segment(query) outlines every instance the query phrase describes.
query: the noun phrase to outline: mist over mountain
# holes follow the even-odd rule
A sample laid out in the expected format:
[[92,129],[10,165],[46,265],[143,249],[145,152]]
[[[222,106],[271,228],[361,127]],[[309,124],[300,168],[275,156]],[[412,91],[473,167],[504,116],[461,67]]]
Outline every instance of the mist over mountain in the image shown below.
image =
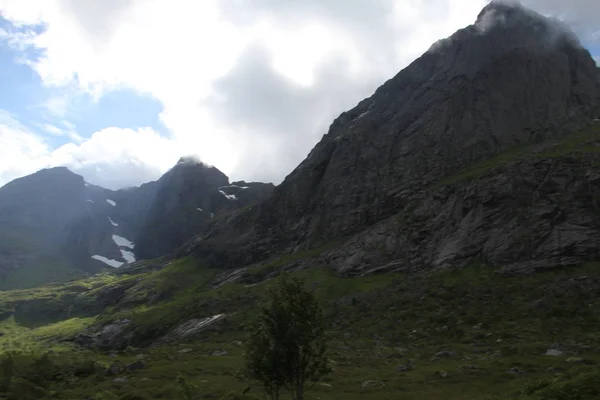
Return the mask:
[[24,286],[43,283],[47,280],[59,280],[96,272],[108,268],[116,268],[143,258],[161,257],[169,254],[186,240],[203,231],[210,219],[219,213],[229,211],[261,200],[270,194],[273,184],[244,184],[243,195],[236,196],[238,186],[229,184],[229,178],[213,167],[208,167],[190,157],[181,161],[156,182],[150,182],[137,187],[114,191],[86,183],[83,178],[63,167],[46,169],[11,182],[0,189],[0,273],[4,282],[3,288]]

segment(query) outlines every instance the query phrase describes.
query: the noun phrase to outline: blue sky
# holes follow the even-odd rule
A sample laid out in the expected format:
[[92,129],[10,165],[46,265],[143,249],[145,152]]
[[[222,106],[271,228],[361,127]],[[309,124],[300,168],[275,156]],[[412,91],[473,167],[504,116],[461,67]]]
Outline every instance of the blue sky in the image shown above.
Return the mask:
[[594,58],[595,57],[598,61],[598,65],[600,66],[600,44],[596,44],[596,45],[589,43],[586,46]]
[[[50,146],[59,146],[69,142],[70,138],[50,134],[44,131],[43,126],[49,124],[62,129],[73,127],[82,138],[89,138],[93,133],[109,126],[133,128],[149,127],[162,134],[166,134],[164,125],[159,120],[162,104],[150,96],[125,88],[108,92],[98,99],[94,99],[91,94],[70,88],[46,86],[34,70],[22,61],[36,59],[40,53],[29,49],[22,51],[5,42],[0,45],[0,83],[0,109],[7,111],[16,119],[33,130],[45,135]],[[0,28],[14,32],[24,32],[5,19],[0,16]]]
[[[472,23],[489,0],[432,0],[425,2],[399,2],[395,0],[275,2],[261,1],[232,7],[228,0],[133,1],[109,0],[0,0],[0,184],[48,166],[65,165],[91,182],[111,188],[136,185],[159,177],[183,155],[196,155],[209,164],[215,165],[233,179],[280,182],[306,155],[327,130],[332,120],[370,94],[383,82],[428,49],[433,43]],[[586,32],[586,43],[593,55],[600,57],[600,32],[597,27],[600,3],[587,0],[523,0],[526,4],[546,14],[567,15],[578,33]]]

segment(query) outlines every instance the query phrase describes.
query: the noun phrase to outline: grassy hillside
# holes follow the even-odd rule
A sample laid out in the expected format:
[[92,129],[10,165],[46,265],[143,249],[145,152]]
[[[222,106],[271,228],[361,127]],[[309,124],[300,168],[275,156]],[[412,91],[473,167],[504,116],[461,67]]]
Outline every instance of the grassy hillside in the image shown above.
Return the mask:
[[83,278],[87,275],[85,271],[68,267],[59,263],[32,263],[23,267],[7,271],[2,277],[0,281],[0,290],[26,289],[46,284],[49,282],[63,282],[75,279]]
[[[464,269],[411,275],[390,274],[351,279],[339,278],[326,269],[312,269],[294,272],[316,291],[330,322],[330,354],[334,371],[325,381],[311,387],[307,398],[334,399],[595,399],[600,397],[600,312],[600,263],[524,277],[504,277],[482,264],[476,263]],[[230,283],[214,288],[211,283],[219,271],[201,268],[193,259],[183,259],[160,270],[120,276],[105,275],[60,286],[1,293],[0,302],[5,318],[0,324],[0,351],[4,357],[13,352],[16,373],[26,379],[13,379],[13,385],[35,386],[33,398],[80,399],[84,398],[183,399],[185,385],[192,385],[196,398],[221,398],[231,391],[240,391],[252,385],[237,376],[243,362],[244,326],[253,316],[253,303],[275,279],[253,285]],[[132,322],[126,328],[132,339],[121,350],[85,349],[67,340],[89,326],[125,318]],[[182,342],[147,347],[183,321],[225,313],[224,320]],[[145,368],[109,376],[105,369],[116,362],[130,363],[142,359]],[[119,297],[107,300],[106,293],[127,287]],[[55,371],[50,377],[37,378],[39,369]],[[551,347],[564,353],[559,356],[543,355]],[[258,386],[248,392],[259,396]],[[20,397],[27,391],[19,388]],[[104,303],[97,309],[95,302]]]
[[526,144],[519,146],[495,156],[476,163],[455,174],[444,179],[433,186],[433,189],[463,181],[474,179],[512,162],[525,158],[557,158],[569,155],[577,157],[587,153],[596,153],[600,152],[600,148],[597,143],[600,138],[600,123],[595,123],[587,128],[562,138],[540,144]]

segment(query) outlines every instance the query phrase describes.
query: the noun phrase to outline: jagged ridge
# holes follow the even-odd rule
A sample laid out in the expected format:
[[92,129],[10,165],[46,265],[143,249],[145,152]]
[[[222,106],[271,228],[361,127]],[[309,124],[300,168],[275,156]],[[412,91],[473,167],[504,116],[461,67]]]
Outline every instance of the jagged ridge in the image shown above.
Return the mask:
[[[493,3],[483,10],[475,24],[459,31],[426,53],[383,85],[370,97],[336,119],[327,133],[306,158],[284,181],[269,200],[214,227],[209,234],[189,246],[186,251],[196,254],[209,265],[235,267],[251,264],[272,257],[277,254],[315,246],[337,238],[348,238],[403,210],[427,196],[432,185],[475,163],[521,145],[559,138],[588,125],[599,115],[600,93],[600,74],[588,51],[582,48],[572,34],[551,20],[522,7]],[[452,263],[452,258],[440,257],[438,248],[426,256],[408,257],[408,261],[420,266]],[[393,236],[386,244],[397,257],[404,242],[393,243]],[[418,236],[422,241],[434,232],[425,231]],[[481,247],[471,250],[471,255],[481,253]],[[356,264],[365,263],[365,257],[357,257]],[[352,257],[353,247],[345,258]]]

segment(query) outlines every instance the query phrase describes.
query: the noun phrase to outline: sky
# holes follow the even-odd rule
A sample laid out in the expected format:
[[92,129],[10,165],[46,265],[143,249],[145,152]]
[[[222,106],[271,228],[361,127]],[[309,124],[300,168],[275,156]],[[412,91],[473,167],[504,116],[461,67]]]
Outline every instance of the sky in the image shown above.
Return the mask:
[[[89,182],[113,189],[136,185],[158,178],[183,156],[194,155],[224,172],[233,180],[280,182],[309,152],[322,137],[335,117],[353,106],[427,50],[435,42],[474,22],[488,0],[50,0],[0,0],[0,187],[11,180],[51,166],[67,166]],[[524,0],[524,4],[542,13],[562,19],[574,29],[600,65],[600,2],[596,0]]]

